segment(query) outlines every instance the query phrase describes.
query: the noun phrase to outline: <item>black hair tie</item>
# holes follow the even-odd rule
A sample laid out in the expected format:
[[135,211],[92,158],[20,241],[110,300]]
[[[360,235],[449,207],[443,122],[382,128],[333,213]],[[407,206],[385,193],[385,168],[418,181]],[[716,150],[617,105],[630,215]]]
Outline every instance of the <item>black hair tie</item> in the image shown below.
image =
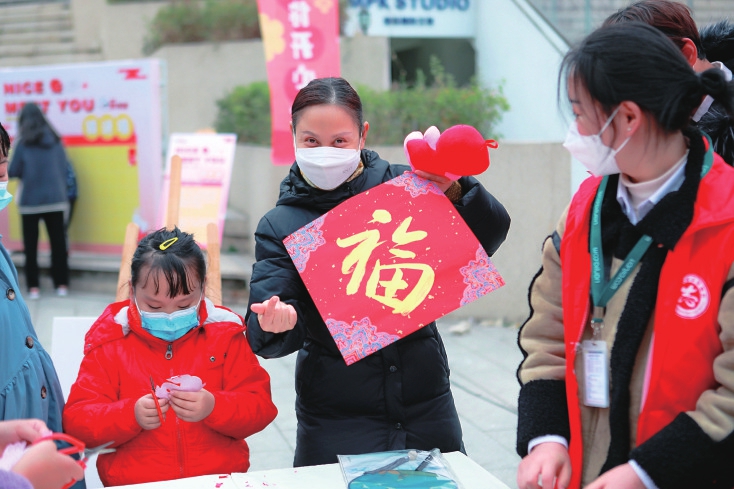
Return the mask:
[[699,74],[699,79],[702,87],[705,93],[710,95],[715,98],[721,97],[726,95],[728,91],[728,84],[724,74],[719,68],[711,68]]

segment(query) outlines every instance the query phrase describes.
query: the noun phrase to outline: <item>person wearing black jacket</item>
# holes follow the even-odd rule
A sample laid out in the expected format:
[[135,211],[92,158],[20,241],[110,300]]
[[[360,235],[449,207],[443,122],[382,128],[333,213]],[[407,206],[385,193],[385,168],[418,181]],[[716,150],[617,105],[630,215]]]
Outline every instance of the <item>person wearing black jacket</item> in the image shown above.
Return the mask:
[[[713,24],[704,27],[700,29],[701,42],[707,59],[713,64],[721,67],[731,73],[734,69],[734,23],[727,20],[722,20]],[[698,127],[710,135],[714,143],[714,148],[730,165],[734,165],[734,118],[728,114],[721,104],[714,102],[698,122]]]
[[[361,101],[348,82],[340,78],[315,79],[298,93],[292,107],[292,128],[297,159],[282,184],[276,206],[261,219],[256,230],[256,259],[251,280],[247,325],[247,336],[254,353],[266,358],[282,357],[298,350],[296,370],[296,411],[298,422],[294,466],[336,463],[338,454],[352,454],[401,449],[463,451],[462,431],[450,388],[448,359],[435,322],[351,365],[347,366],[285,248],[283,239],[349,198],[411,170],[406,166],[389,164],[374,151],[363,149],[369,125],[363,121]],[[444,191],[487,252],[491,256],[506,238],[511,220],[504,207],[473,178],[465,177],[453,182],[445,177],[416,171],[419,176],[432,180]]]
[[[690,10],[685,4],[670,0],[640,0],[615,12],[604,21],[603,26],[629,22],[643,22],[657,29],[667,36],[681,51],[694,70],[699,73],[716,67],[723,72],[727,81],[731,81],[734,64],[734,26],[727,21],[722,21],[698,30]],[[734,119],[728,114],[724,105],[706,95],[691,118],[691,124],[705,132],[711,137],[714,150],[730,165],[734,165]]]

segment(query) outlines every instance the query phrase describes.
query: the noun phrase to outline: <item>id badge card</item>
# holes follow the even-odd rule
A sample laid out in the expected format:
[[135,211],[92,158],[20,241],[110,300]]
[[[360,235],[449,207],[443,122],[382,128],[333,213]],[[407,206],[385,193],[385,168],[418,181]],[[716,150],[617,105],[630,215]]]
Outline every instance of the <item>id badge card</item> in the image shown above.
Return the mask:
[[608,377],[607,346],[605,341],[600,341],[586,340],[582,342],[584,363],[584,405],[592,407],[605,408],[609,408],[609,379]]

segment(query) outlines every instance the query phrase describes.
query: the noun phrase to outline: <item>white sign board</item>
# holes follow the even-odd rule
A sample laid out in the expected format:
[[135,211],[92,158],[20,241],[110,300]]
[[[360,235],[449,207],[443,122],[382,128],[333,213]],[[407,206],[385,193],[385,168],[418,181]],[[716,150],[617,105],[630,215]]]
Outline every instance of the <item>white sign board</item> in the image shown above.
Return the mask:
[[345,30],[349,36],[358,32],[372,36],[424,38],[473,38],[475,34],[475,3],[480,0],[349,0],[348,21]]
[[[135,221],[146,231],[156,222],[162,173],[161,63],[154,59],[105,62],[69,64],[0,69],[0,120],[13,138],[17,135],[18,116],[24,104],[34,102],[40,107],[53,127],[62,138],[68,156],[76,172],[79,192],[69,232],[72,250],[119,253],[122,245],[127,224]],[[11,249],[23,249],[18,214],[12,207],[10,212],[1,214],[0,230],[4,236],[3,243]]]
[[181,190],[179,210],[178,227],[182,230],[193,234],[200,245],[205,246],[207,233],[206,229],[209,222],[218,224],[220,244],[224,225],[237,137],[233,134],[197,133],[174,133],[170,136],[164,180],[159,227],[165,226],[167,213],[172,157],[178,155],[181,159]]

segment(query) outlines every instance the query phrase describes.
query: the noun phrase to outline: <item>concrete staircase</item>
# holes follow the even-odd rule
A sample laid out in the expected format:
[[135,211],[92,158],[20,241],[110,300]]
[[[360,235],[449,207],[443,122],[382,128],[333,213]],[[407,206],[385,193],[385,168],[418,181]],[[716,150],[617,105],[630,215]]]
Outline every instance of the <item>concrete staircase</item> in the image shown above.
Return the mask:
[[[528,0],[532,5],[553,25],[563,37],[573,44],[581,39],[592,30],[600,26],[604,19],[618,10],[630,4],[634,0]],[[725,18],[729,18],[734,21],[734,0],[677,0],[691,7],[697,25],[702,26]]]
[[0,0],[0,62],[0,66],[7,67],[11,66],[40,65],[73,62],[96,61],[103,59],[100,47],[80,47],[75,43],[74,28],[69,1],[36,1]]

